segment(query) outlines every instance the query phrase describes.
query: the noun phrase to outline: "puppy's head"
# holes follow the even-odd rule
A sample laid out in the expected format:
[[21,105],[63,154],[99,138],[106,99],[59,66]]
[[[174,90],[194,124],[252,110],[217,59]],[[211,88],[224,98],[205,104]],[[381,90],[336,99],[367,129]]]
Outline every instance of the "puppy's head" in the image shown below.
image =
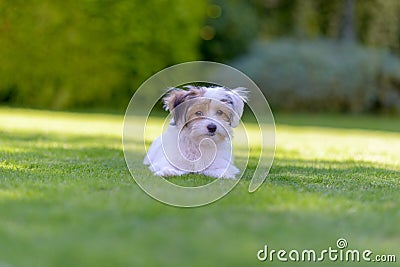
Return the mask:
[[187,133],[193,137],[202,137],[206,136],[216,140],[225,138],[231,134],[231,128],[237,127],[243,112],[244,103],[247,99],[247,91],[243,88],[237,88],[232,90],[221,87],[204,87],[186,86],[187,90],[178,89],[174,88],[170,90],[164,100],[165,109],[170,111],[173,117],[171,124],[176,125],[182,129],[182,131],[189,130]]

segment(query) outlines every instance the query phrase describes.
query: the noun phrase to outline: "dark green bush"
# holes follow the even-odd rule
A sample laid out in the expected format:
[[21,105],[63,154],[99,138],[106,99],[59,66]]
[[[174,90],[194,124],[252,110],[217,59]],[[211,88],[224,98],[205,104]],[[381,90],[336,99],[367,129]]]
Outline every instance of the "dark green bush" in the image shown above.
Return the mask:
[[273,108],[288,111],[329,111],[340,112],[344,111],[359,112],[381,110],[400,112],[400,59],[384,51],[369,49],[359,46],[342,44],[335,41],[326,40],[308,41],[301,41],[294,39],[283,39],[272,42],[258,42],[252,47],[251,52],[233,62],[234,66],[242,70],[254,80],[267,96]]
[[226,62],[247,51],[250,44],[254,41],[258,34],[258,28],[259,22],[258,17],[254,8],[248,1],[234,0],[211,0],[207,10],[208,17],[205,22],[202,32],[203,40],[200,47],[204,59],[213,61]]
[[167,66],[185,61],[198,59],[199,32],[204,20],[206,3],[202,1],[162,1],[152,0],[98,1],[94,0],[68,1],[37,0],[39,1],[0,1],[0,102],[37,107],[56,108],[99,106],[125,106],[134,90],[148,77]]

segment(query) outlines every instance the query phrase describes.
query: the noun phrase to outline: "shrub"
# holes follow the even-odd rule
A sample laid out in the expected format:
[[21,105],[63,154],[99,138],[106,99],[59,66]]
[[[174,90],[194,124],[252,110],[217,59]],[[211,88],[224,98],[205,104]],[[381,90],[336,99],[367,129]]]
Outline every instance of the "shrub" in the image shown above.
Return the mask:
[[400,112],[400,60],[387,52],[365,48],[360,46],[344,44],[329,40],[302,41],[293,39],[283,39],[272,42],[259,42],[255,43],[248,54],[234,61],[233,65],[249,75],[258,85],[268,98],[273,108],[290,111],[333,111],[337,112],[348,111],[354,112],[373,111],[377,109],[395,111]]
[[246,52],[250,44],[254,41],[258,34],[258,28],[259,22],[258,17],[254,8],[248,1],[228,0],[211,0],[208,9],[208,17],[205,22],[202,32],[203,41],[201,43],[200,49],[204,59],[208,60],[224,62],[230,60],[243,53]]
[[0,1],[0,102],[37,107],[62,108],[96,106],[125,106],[134,90],[149,76],[169,65],[198,58],[199,32],[204,19],[206,3],[201,1],[163,1],[151,0],[147,1],[135,0],[109,1],[86,0],[78,1],[62,1],[41,0],[37,1]]

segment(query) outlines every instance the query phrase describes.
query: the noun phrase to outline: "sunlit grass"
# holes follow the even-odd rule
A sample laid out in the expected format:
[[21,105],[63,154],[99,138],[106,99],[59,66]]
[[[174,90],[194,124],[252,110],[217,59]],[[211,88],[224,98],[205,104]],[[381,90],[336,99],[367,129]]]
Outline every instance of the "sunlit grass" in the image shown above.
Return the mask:
[[[324,248],[334,245],[339,236],[346,238],[351,248],[370,249],[380,253],[398,253],[397,246],[400,242],[400,229],[396,226],[400,218],[400,135],[396,118],[366,116],[350,117],[338,115],[277,115],[277,149],[274,163],[267,180],[257,192],[251,194],[246,191],[256,163],[257,147],[252,146],[248,167],[244,178],[232,192],[217,202],[202,208],[184,209],[169,207],[148,197],[133,181],[124,162],[121,139],[123,116],[118,115],[56,112],[0,108],[0,265],[13,266],[246,266],[257,265],[255,254],[265,243],[275,248]],[[213,181],[200,175],[170,178],[172,182],[189,186]],[[159,134],[161,119],[155,119],[149,122],[147,144]],[[256,144],[253,137],[257,127],[246,124],[252,145]],[[140,164],[136,165],[142,174],[151,177],[150,172]],[[324,262],[323,266],[342,266],[342,263]],[[241,149],[238,153],[239,160],[243,155]],[[269,266],[280,265],[273,261]],[[137,131],[144,131],[137,125]]]

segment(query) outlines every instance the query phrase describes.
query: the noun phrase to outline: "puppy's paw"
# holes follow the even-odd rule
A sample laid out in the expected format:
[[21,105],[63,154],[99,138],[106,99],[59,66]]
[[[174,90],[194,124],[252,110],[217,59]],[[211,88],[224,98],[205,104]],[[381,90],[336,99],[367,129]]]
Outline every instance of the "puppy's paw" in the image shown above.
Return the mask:
[[233,179],[237,180],[236,175],[240,173],[239,169],[236,167],[232,165],[226,170],[226,171],[223,176],[223,178],[229,179]]
[[227,172],[223,174],[221,178],[230,179],[237,180],[236,176],[237,175]]
[[228,168],[228,170],[224,169],[209,169],[202,172],[205,175],[217,178],[234,179],[236,179],[235,172],[231,172]]
[[179,176],[184,174],[186,173],[175,168],[169,167],[165,167],[155,172],[154,171],[154,175],[163,177],[174,176]]

